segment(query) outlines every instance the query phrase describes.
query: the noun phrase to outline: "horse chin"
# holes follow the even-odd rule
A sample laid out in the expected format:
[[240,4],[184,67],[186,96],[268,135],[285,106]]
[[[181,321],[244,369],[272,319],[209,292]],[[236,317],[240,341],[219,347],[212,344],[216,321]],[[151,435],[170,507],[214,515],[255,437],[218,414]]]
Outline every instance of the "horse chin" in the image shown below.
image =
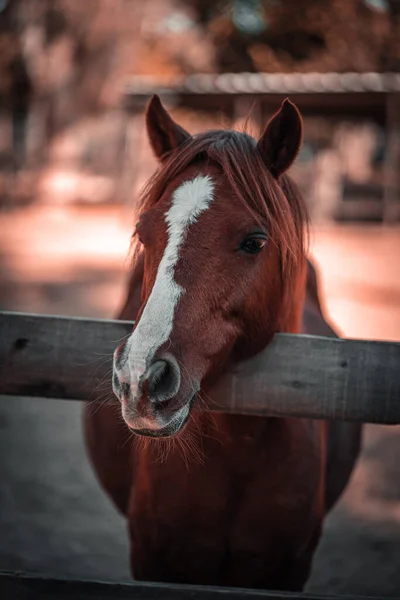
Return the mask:
[[175,437],[182,432],[189,419],[191,412],[191,410],[196,394],[195,394],[190,401],[177,411],[168,424],[163,427],[157,426],[153,428],[135,428],[134,426],[127,424],[131,432],[138,436],[156,439],[163,439]]

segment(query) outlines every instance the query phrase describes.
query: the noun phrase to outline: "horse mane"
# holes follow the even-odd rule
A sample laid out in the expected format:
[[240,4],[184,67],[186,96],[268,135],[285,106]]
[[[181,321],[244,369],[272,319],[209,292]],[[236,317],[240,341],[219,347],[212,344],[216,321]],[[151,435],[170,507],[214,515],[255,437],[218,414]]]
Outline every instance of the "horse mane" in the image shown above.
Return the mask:
[[[229,182],[238,198],[249,211],[263,224],[267,226],[270,240],[278,247],[281,261],[282,274],[289,280],[304,257],[308,238],[308,214],[300,192],[291,178],[285,174],[277,181],[267,170],[261,154],[257,148],[255,139],[246,133],[229,130],[212,130],[207,132],[198,134],[190,138],[162,162],[159,168],[149,180],[143,189],[135,213],[137,218],[157,203],[171,181],[178,176],[188,167],[195,163],[212,164],[219,166]],[[132,236],[131,257],[134,263],[141,248],[136,235]]]

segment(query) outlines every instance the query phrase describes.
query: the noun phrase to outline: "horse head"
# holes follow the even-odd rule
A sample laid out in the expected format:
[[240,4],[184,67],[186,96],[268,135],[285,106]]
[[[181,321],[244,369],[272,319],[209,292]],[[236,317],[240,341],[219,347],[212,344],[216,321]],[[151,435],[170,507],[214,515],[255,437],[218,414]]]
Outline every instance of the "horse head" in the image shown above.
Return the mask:
[[144,190],[140,204],[134,240],[136,251],[144,260],[141,304],[132,334],[116,351],[114,357],[113,390],[121,401],[124,420],[134,433],[154,437],[170,437],[181,431],[190,416],[197,394],[232,364],[256,354],[268,344],[277,331],[298,331],[300,327],[305,275],[304,232],[306,213],[297,189],[285,173],[297,155],[302,139],[302,119],[296,107],[288,100],[284,101],[279,111],[272,117],[258,141],[243,132],[218,130],[192,136],[175,122],[155,95],[148,105],[146,117],[148,137],[160,166]]

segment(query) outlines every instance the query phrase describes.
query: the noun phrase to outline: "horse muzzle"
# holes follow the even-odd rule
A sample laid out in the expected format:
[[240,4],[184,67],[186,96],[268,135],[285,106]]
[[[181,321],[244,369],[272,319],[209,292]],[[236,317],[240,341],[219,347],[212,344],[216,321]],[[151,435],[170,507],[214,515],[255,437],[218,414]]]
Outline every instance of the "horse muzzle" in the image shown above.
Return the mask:
[[126,373],[126,363],[123,369],[118,368],[118,362],[114,360],[113,389],[122,406],[122,415],[126,423],[132,432],[138,435],[157,438],[174,436],[182,430],[189,417],[194,398],[199,388],[182,381],[181,370],[177,361],[171,354],[155,357],[144,373],[139,375],[134,372]]

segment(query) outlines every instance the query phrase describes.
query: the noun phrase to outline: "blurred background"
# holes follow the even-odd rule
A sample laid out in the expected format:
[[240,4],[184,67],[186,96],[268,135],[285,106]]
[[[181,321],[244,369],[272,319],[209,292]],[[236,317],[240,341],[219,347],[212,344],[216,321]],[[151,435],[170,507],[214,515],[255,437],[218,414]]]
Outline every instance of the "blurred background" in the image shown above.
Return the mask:
[[[297,103],[305,119],[305,144],[291,173],[303,191],[312,219],[311,252],[321,276],[321,292],[326,311],[343,336],[400,341],[400,0],[75,0],[0,0],[0,309],[77,316],[113,318],[123,301],[127,270],[126,258],[133,226],[132,209],[139,190],[156,166],[145,136],[143,110],[152,93],[159,92],[175,118],[192,133],[212,127],[241,127],[250,114],[252,131],[257,134],[287,95]],[[1,399],[0,414],[0,569],[15,569],[84,578],[129,580],[127,539],[124,524],[97,485],[84,453],[79,403]],[[349,489],[329,519],[308,589],[316,592],[400,596],[400,455],[399,428],[367,426],[362,456]]]

